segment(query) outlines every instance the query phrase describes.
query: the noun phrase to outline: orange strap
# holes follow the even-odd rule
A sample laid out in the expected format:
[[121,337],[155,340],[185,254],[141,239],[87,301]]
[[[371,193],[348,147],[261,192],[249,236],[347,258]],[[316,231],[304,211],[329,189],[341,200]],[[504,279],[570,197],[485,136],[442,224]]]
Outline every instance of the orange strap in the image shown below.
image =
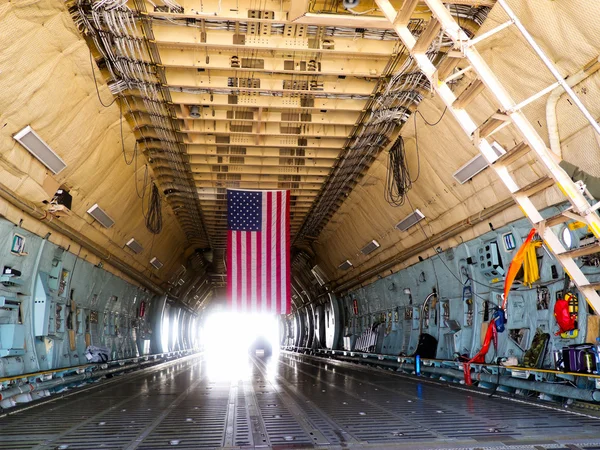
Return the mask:
[[521,267],[524,261],[525,256],[530,245],[536,232],[536,228],[532,228],[529,233],[526,239],[517,252],[511,262],[509,266],[507,274],[505,279],[504,290],[504,297],[502,307],[503,310],[506,310],[506,307],[509,293],[515,278]]

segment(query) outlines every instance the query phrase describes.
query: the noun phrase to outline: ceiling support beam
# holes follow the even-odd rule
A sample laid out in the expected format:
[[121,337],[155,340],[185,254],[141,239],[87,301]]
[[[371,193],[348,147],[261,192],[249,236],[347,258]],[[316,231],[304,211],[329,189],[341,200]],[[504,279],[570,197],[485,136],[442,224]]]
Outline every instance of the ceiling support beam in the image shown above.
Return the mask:
[[[362,99],[332,98],[315,97],[319,92],[307,92],[306,95],[300,95],[292,97],[277,97],[261,95],[234,95],[215,93],[194,93],[179,89],[172,88],[171,93],[173,104],[199,105],[205,107],[222,107],[226,109],[230,109],[254,107],[273,108],[285,110],[292,109],[296,112],[299,110],[306,111],[322,110],[351,111],[355,112],[363,110],[366,104],[366,100]],[[143,107],[141,103],[140,98],[140,107]]]
[[[176,68],[192,70],[202,70],[206,73],[214,74],[235,72],[238,76],[242,77],[246,74],[276,73],[303,76],[343,76],[365,78],[379,78],[389,60],[389,56],[360,59],[356,58],[349,58],[345,56],[329,55],[325,58],[318,59],[318,55],[298,55],[298,54],[274,56],[268,53],[257,55],[253,58],[262,60],[259,67],[232,67],[231,54],[212,52],[208,59],[203,55],[196,54],[185,49],[175,48],[171,46],[160,46],[163,65],[168,68]],[[319,60],[314,70],[309,70],[311,60]]]
[[[179,48],[192,48],[204,57],[207,54],[204,49],[223,50],[231,51],[241,59],[246,50],[249,57],[256,58],[255,51],[268,51],[272,56],[274,52],[292,55],[297,52],[318,53],[325,55],[330,54],[357,58],[386,57],[393,53],[398,40],[377,40],[334,37],[327,39],[333,43],[333,48],[311,45],[310,36],[295,36],[291,37],[280,35],[256,36],[238,34],[234,31],[219,31],[213,30],[207,31],[204,35],[194,28],[182,26],[168,25],[161,25],[154,23],[153,31],[157,45]],[[352,26],[348,28],[356,28]]]

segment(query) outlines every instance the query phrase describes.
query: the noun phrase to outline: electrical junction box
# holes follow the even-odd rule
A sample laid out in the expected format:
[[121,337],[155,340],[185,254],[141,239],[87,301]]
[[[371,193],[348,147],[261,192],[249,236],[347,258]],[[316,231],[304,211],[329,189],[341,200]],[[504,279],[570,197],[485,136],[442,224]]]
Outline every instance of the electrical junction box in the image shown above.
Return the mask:
[[0,324],[0,357],[15,356],[25,355],[24,345],[25,343],[25,329],[23,324]]
[[477,263],[482,274],[489,279],[500,279],[504,277],[505,271],[504,271],[498,245],[496,241],[490,241],[478,249],[477,259],[478,259]]
[[60,205],[64,205],[68,210],[72,209],[72,198],[71,194],[67,191],[63,189],[58,189],[53,199],[54,202]]

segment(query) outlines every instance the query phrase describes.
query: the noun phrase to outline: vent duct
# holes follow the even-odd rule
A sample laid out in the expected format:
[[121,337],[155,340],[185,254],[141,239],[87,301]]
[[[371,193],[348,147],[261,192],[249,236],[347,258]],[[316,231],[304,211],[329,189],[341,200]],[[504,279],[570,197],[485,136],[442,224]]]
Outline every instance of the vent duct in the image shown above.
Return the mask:
[[367,255],[371,253],[380,247],[379,241],[373,240],[361,249],[361,253],[364,255]]
[[134,239],[136,238],[131,238],[126,244],[127,247],[135,253],[138,254],[142,252],[143,248],[141,244]]
[[58,174],[66,167],[66,163],[37,135],[30,126],[27,126],[12,137],[17,141],[54,174]]
[[198,105],[194,105],[190,107],[190,117],[197,119],[200,118],[200,108]]
[[[481,153],[470,160],[460,168],[453,174],[454,177],[459,183],[464,184],[476,175],[488,167],[488,163],[485,157]],[[505,153],[504,149],[495,141],[491,144],[491,148],[495,151],[498,157]]]
[[456,171],[453,175],[456,180],[461,184],[463,184],[488,167],[488,162],[482,154],[479,154],[464,165]]
[[338,269],[343,270],[347,270],[353,267],[353,265],[348,259],[338,266]]
[[162,268],[163,267],[163,263],[156,257],[154,257],[150,260],[150,264],[157,270]]
[[320,286],[323,286],[327,284],[330,280],[320,266],[316,265],[311,269],[311,271]]
[[106,228],[109,228],[113,226],[115,222],[105,211],[100,208],[98,204],[94,204],[87,212],[89,214],[99,223]]
[[396,225],[396,228],[401,231],[406,231],[411,227],[415,225],[420,221],[425,218],[424,214],[417,209],[412,213],[405,218]]

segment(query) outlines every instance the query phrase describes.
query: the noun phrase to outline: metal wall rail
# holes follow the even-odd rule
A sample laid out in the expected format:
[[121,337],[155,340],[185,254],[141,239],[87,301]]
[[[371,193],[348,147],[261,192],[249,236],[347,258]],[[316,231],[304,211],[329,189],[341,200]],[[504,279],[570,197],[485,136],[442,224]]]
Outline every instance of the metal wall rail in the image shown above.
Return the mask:
[[[557,400],[564,398],[600,403],[600,375],[565,372],[555,370],[496,365],[490,364],[471,364],[473,381],[478,382],[479,387],[492,388],[497,384],[512,389],[523,389],[553,397]],[[390,368],[409,374],[415,374],[415,357],[386,355],[354,351],[323,349],[314,349],[294,347],[283,347],[286,352],[309,354],[360,364]],[[464,373],[463,364],[458,361],[430,359],[421,359],[420,371],[423,375],[435,378],[443,377],[454,382],[464,382]]]
[[6,400],[19,395],[43,391],[47,393],[51,390],[86,381],[91,381],[103,377],[123,372],[136,370],[198,353],[196,350],[177,351],[111,361],[99,364],[91,364],[38,372],[3,378],[0,378],[0,401]]

